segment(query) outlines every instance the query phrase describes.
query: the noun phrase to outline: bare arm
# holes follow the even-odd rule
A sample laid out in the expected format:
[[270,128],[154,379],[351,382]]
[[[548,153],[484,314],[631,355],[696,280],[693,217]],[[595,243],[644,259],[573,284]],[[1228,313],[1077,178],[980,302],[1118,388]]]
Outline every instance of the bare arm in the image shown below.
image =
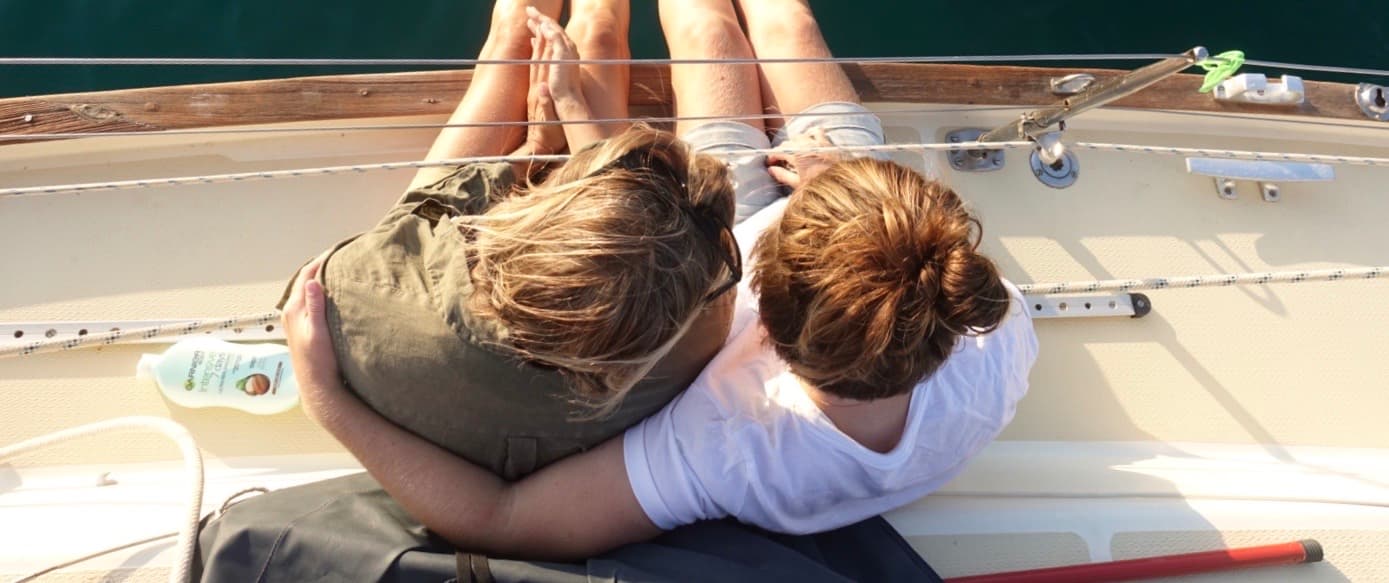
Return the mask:
[[509,484],[489,472],[419,438],[387,421],[349,393],[340,381],[335,357],[327,333],[321,284],[314,280],[320,262],[314,262],[304,269],[285,308],[284,325],[304,407],[308,415],[336,437],[410,514],[460,548],[509,556],[557,560],[583,558],[626,544],[654,537],[661,532],[646,516],[628,483],[620,436],[590,451],[562,460],[523,480]]

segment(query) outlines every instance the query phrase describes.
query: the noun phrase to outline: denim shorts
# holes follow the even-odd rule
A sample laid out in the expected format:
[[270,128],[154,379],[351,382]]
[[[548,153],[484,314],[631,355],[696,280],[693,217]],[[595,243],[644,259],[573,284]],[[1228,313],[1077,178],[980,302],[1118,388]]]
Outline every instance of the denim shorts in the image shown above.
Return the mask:
[[[824,102],[811,107],[794,116],[771,138],[763,131],[740,121],[715,121],[696,127],[681,137],[698,152],[726,154],[737,197],[737,216],[735,223],[740,222],[788,192],[766,170],[766,156],[762,154],[736,154],[742,151],[753,151],[771,148],[818,128],[824,130],[828,139],[837,146],[857,146],[880,145],[885,143],[884,132],[880,119],[860,104],[848,102]],[[860,154],[885,158],[883,153]]]

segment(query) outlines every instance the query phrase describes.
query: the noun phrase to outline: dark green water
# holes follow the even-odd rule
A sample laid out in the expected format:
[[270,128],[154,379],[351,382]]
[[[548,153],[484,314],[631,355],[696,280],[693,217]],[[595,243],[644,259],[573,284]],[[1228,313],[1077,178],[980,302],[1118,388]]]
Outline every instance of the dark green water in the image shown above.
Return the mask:
[[[830,46],[838,57],[883,56],[1061,53],[1175,53],[1200,43],[1215,51],[1243,49],[1251,59],[1376,68],[1389,68],[1389,5],[1380,0],[1173,2],[1133,2],[1088,0],[960,2],[911,2],[820,0],[813,2]],[[474,58],[484,36],[491,3],[484,0],[341,0],[337,2],[275,0],[0,0],[0,56],[59,57]],[[382,70],[329,68],[0,66],[0,97],[156,85]],[[665,57],[652,0],[634,0],[632,41],[636,58]],[[1352,81],[1353,77],[1303,72],[1303,78]]]

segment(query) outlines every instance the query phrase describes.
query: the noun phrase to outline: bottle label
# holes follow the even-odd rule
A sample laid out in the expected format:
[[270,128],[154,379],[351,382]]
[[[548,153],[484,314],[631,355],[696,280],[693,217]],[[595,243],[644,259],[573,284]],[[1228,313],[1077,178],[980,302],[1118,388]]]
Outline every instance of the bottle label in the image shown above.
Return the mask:
[[281,384],[285,366],[282,359],[258,357],[246,357],[231,353],[199,350],[192,353],[188,374],[183,387],[187,391],[222,394],[231,389],[251,397],[275,393]]

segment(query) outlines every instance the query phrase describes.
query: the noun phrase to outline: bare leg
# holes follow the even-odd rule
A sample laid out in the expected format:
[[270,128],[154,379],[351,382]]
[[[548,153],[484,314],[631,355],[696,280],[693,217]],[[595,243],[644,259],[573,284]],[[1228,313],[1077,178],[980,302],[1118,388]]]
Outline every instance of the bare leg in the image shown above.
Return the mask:
[[[750,59],[754,54],[741,28],[730,0],[660,0],[659,15],[671,58],[676,59]],[[671,69],[677,117],[759,115],[762,111],[762,99],[757,68],[755,64],[676,64]],[[706,122],[681,120],[676,123],[676,133],[681,135]],[[743,119],[758,130],[765,126],[759,118]]]
[[[748,37],[758,59],[813,58],[827,58],[831,56],[808,2],[804,0],[737,0],[747,24]],[[835,63],[762,63],[761,68],[764,106],[769,113],[796,113],[819,103],[832,101],[859,102],[858,94],[839,65]]]
[[[565,33],[575,42],[581,59],[631,59],[628,36],[630,17],[630,0],[571,0],[571,14]],[[628,117],[628,105],[630,78],[630,68],[627,64],[615,65],[581,65],[582,88],[594,119],[615,119]],[[630,124],[605,124],[602,129],[609,135],[614,135],[626,129]]]
[[[527,119],[526,100],[529,82],[529,69],[527,65],[505,65],[494,64],[476,66],[469,87],[449,120],[451,124],[486,122],[514,122],[515,125],[485,127],[447,128],[441,131],[426,156],[426,160],[475,156],[502,155],[510,152],[520,145],[525,131],[524,123]],[[563,0],[497,0],[493,10],[489,35],[477,58],[485,60],[500,59],[528,60],[531,56],[530,33],[526,25],[526,5],[533,5],[548,15],[558,16]],[[438,174],[426,170],[417,174],[412,187],[420,186]]]

